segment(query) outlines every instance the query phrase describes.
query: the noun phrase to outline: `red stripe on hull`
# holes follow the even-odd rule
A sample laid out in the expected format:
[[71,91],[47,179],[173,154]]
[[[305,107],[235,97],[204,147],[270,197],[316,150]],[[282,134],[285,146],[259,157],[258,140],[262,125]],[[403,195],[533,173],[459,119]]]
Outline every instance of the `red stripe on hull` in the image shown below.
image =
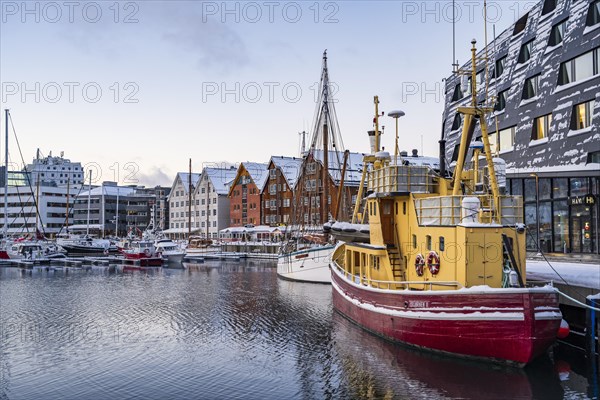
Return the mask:
[[[333,305],[336,310],[362,327],[389,340],[401,342],[419,347],[465,357],[512,363],[524,365],[545,352],[555,340],[561,318],[542,319],[546,310],[558,310],[558,295],[551,291],[507,290],[505,294],[497,291],[483,293],[461,293],[443,294],[403,291],[398,292],[369,290],[356,286],[333,272]],[[535,307],[544,307],[538,309],[539,319],[535,320]]]
[[5,250],[0,250],[0,259],[10,259],[10,258],[8,254]]

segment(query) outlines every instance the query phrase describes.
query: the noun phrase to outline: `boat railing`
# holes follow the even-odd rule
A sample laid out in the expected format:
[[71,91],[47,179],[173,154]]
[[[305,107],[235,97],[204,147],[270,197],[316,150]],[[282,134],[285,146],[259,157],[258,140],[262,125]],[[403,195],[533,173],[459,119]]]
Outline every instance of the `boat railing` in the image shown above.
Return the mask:
[[[494,206],[494,198],[490,195],[474,195],[464,196],[439,196],[415,199],[415,208],[419,225],[424,226],[451,226],[460,224],[466,222],[489,223],[496,221],[501,221],[502,226],[514,226],[523,222],[523,204],[521,196],[513,196],[507,195],[499,197],[500,207],[496,210]],[[473,198],[474,197],[479,200],[479,207],[475,209],[462,206],[464,198]],[[495,215],[499,212],[499,216]]]
[[368,175],[368,190],[374,192],[388,193],[395,192],[430,193],[434,192],[434,180],[435,174],[433,170],[427,166],[401,165],[389,165],[370,171]]
[[378,280],[369,278],[355,274],[350,273],[342,268],[337,262],[333,262],[335,268],[347,279],[357,284],[361,284],[365,286],[375,287],[380,289],[395,290],[407,290],[416,286],[423,285],[426,289],[424,290],[433,290],[433,287],[447,287],[460,289],[465,287],[460,282],[456,281],[396,281]]

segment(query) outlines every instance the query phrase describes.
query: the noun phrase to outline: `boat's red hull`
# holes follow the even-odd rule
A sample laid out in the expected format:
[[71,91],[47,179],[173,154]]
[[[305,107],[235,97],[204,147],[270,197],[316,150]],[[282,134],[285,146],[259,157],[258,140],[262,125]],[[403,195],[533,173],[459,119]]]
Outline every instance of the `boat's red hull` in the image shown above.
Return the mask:
[[356,284],[337,272],[336,268],[332,266],[333,305],[336,310],[369,331],[391,340],[464,357],[524,365],[546,351],[555,340],[562,316],[559,311],[557,293],[549,288],[523,289],[471,289],[447,291],[395,291],[373,289]]

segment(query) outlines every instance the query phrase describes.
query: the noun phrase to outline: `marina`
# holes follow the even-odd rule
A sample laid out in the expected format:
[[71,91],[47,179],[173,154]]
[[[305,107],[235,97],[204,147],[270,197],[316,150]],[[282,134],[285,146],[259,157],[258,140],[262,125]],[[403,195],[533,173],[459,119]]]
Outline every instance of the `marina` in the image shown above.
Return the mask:
[[600,0],[536,0],[532,2],[473,2],[465,14],[465,2],[285,2],[281,3],[158,1],[86,4],[2,2],[2,66],[0,198],[0,399],[537,399],[600,400]]
[[581,353],[561,344],[524,369],[490,367],[486,364],[439,356],[390,343],[361,329],[333,310],[331,286],[278,280],[275,263],[246,260],[241,262],[208,262],[201,264],[186,264],[186,269],[156,268],[132,271],[99,267],[68,273],[37,268],[30,270],[0,267],[0,321],[3,357],[0,361],[0,392],[8,398],[80,399],[85,398],[104,399],[138,397],[151,399],[178,398],[399,398],[434,399],[461,398],[568,399],[597,398],[598,384]]

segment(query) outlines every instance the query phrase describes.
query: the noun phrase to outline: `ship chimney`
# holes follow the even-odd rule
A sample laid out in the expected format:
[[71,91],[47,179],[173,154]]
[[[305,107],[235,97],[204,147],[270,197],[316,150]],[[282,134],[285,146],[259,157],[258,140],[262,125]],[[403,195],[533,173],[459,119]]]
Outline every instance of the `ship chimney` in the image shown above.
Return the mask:
[[417,149],[413,149],[412,152],[412,157],[418,157],[418,151]]
[[400,154],[401,157],[407,157],[407,153],[408,155],[407,151],[401,151]]

